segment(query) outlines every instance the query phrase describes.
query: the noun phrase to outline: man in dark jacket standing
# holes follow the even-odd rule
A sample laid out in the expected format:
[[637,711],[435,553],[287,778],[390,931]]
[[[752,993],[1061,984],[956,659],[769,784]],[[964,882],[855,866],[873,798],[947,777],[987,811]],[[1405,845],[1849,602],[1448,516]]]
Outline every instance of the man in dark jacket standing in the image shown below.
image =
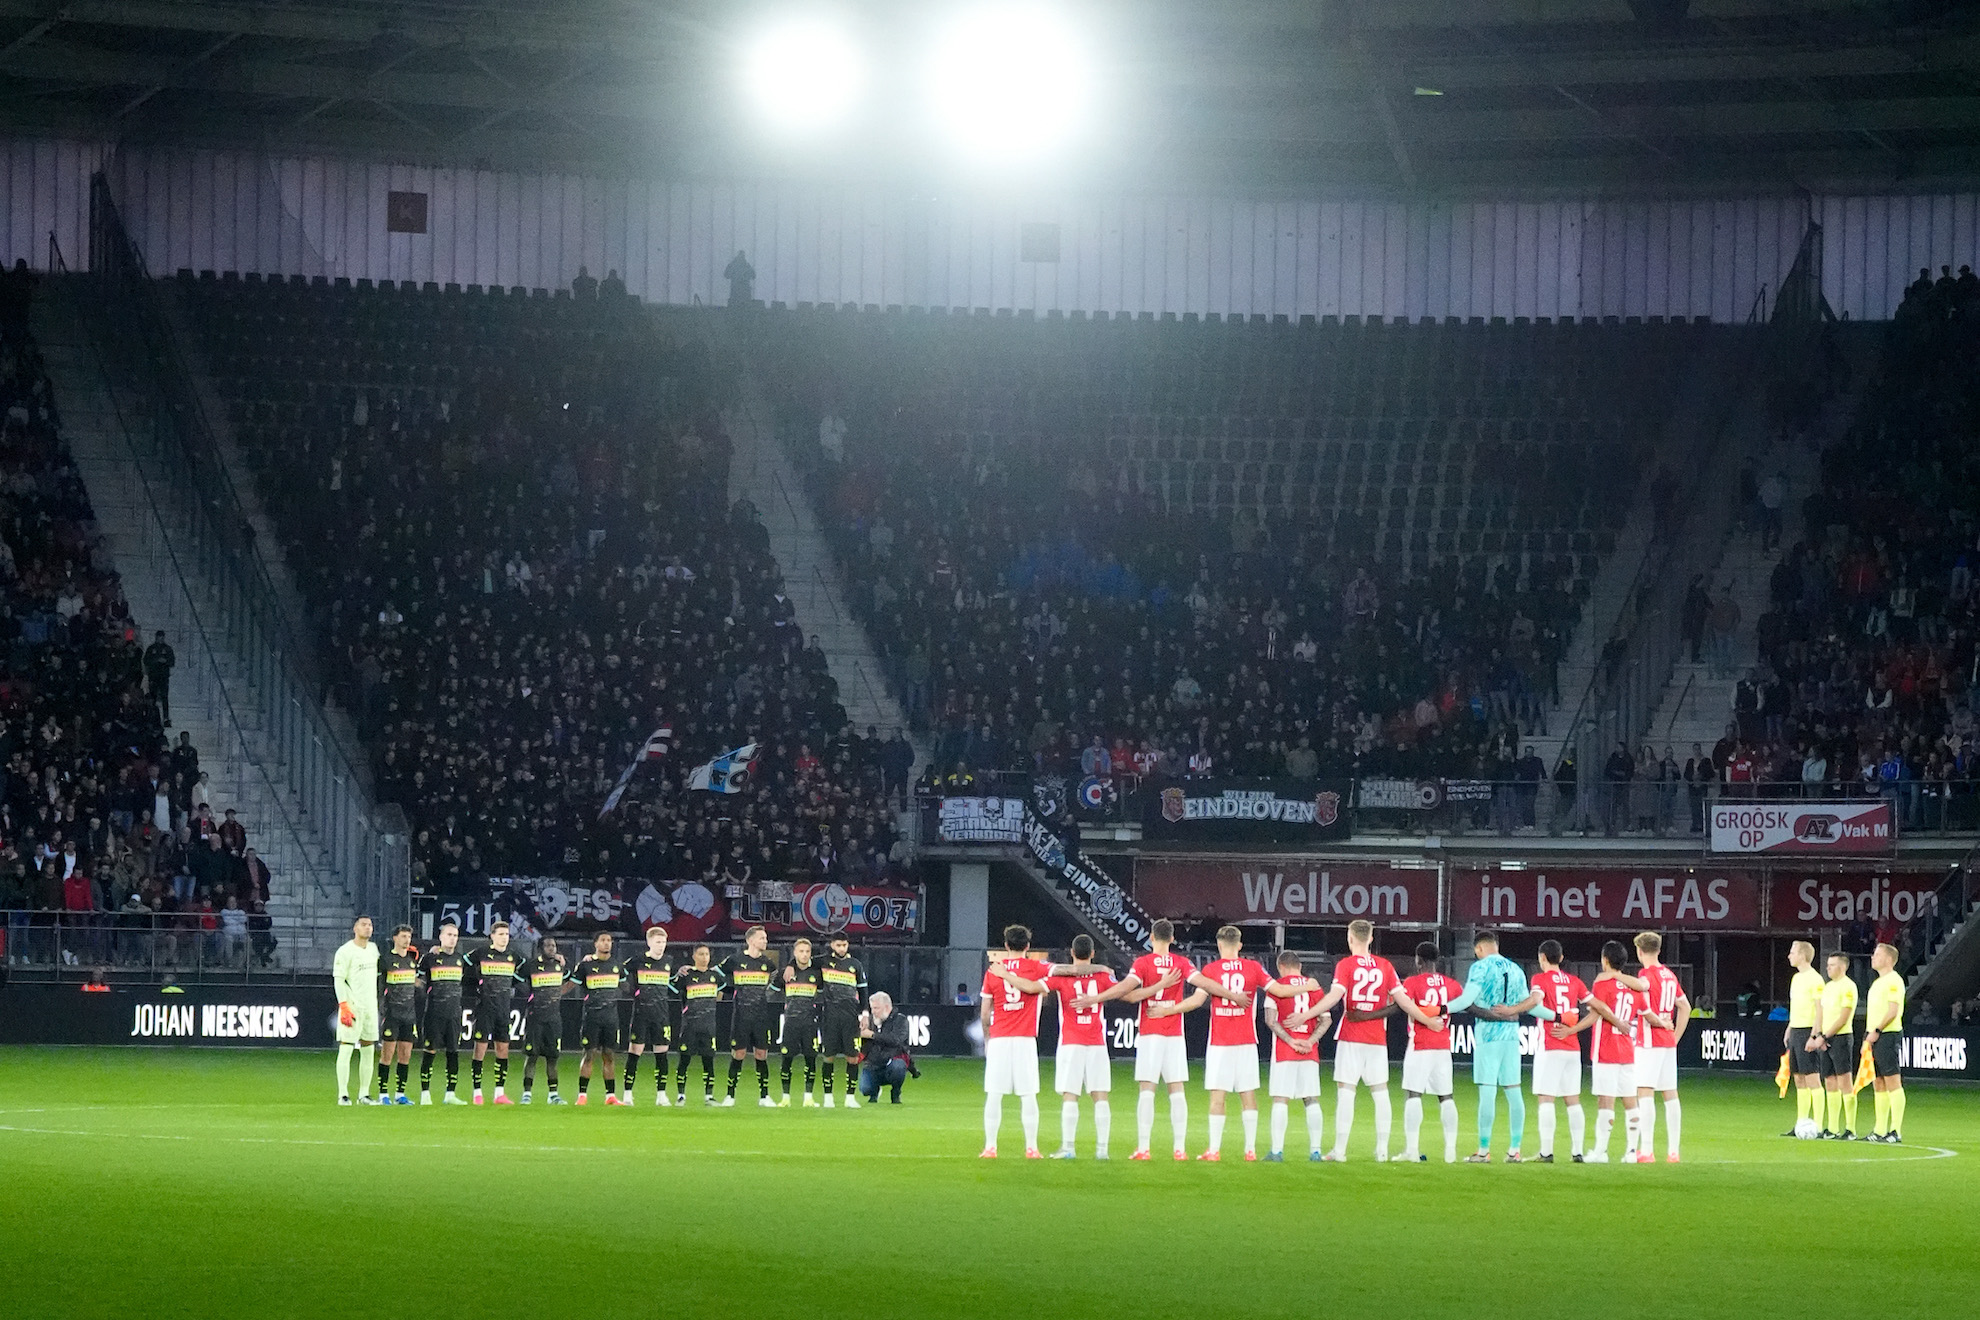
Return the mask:
[[170,676],[176,662],[175,654],[167,642],[165,632],[159,629],[153,644],[144,651],[143,665],[151,697],[159,709],[163,725],[169,727],[171,723],[169,700]]
[[859,1080],[859,1091],[872,1103],[877,1103],[882,1087],[889,1088],[891,1102],[898,1105],[904,1080],[911,1075],[918,1076],[909,1051],[907,1017],[894,1012],[891,996],[884,992],[875,992],[869,999],[869,1012],[862,1017],[862,1035],[865,1040]]

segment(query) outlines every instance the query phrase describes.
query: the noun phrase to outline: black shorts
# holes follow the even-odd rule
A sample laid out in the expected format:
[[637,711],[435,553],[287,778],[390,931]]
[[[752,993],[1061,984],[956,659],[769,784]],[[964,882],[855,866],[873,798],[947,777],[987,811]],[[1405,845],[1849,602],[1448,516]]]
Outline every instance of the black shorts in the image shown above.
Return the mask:
[[815,1054],[819,1034],[818,1021],[815,1015],[793,1017],[787,1013],[783,1020],[781,1036],[781,1049],[786,1054]]
[[511,1041],[511,1001],[485,1003],[477,1008],[474,1015],[473,1041],[488,1042],[507,1044]]
[[665,1004],[651,1005],[634,1005],[628,1040],[630,1045],[642,1047],[654,1047],[661,1052],[666,1052],[671,1037],[667,1010]]
[[1820,1055],[1821,1073],[1824,1078],[1839,1077],[1846,1079],[1852,1078],[1857,1065],[1853,1033],[1828,1038]]
[[1900,1057],[1902,1033],[1887,1030],[1879,1034],[1877,1040],[1871,1043],[1871,1055],[1875,1076],[1880,1078],[1900,1076]]
[[858,1014],[848,1009],[829,1010],[823,1015],[821,1037],[821,1053],[829,1057],[850,1057],[858,1054]]
[[450,1051],[457,1050],[462,1038],[460,1006],[458,1002],[438,1003],[429,1002],[422,1022],[421,1047],[427,1051]]
[[705,1021],[684,1019],[680,1031],[679,1044],[682,1055],[712,1055],[716,1049],[715,1022],[711,1019]]
[[412,1010],[408,1009],[388,1012],[383,1018],[381,1039],[386,1042],[412,1042],[418,1039],[420,1035],[418,1020]]
[[1790,1070],[1793,1075],[1799,1076],[1820,1074],[1821,1069],[1819,1057],[1808,1050],[1807,1044],[1812,1028],[1790,1028],[1787,1034],[1787,1048]]
[[621,1049],[623,1033],[616,1006],[609,1013],[587,1014],[582,1019],[580,1046],[587,1050],[617,1051]]
[[766,1050],[770,1048],[776,1025],[776,1015],[767,1006],[747,1007],[738,1006],[733,1016],[730,1049]]
[[549,1016],[532,1016],[526,1021],[525,1036],[528,1052],[551,1058],[556,1058],[561,1048],[562,1020],[560,1013]]

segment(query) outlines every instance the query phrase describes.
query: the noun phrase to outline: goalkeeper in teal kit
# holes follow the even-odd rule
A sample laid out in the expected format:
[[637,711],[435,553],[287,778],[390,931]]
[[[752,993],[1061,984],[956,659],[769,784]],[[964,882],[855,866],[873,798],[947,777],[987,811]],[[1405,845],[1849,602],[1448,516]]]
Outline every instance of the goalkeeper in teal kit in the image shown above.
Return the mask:
[[1553,1017],[1544,1007],[1529,1007],[1527,977],[1518,964],[1499,954],[1497,936],[1483,931],[1473,941],[1477,960],[1469,969],[1464,994],[1448,1005],[1448,1013],[1470,1010],[1475,1016],[1473,1063],[1474,1081],[1478,1089],[1478,1149],[1466,1162],[1489,1163],[1499,1088],[1506,1091],[1509,1125],[1508,1163],[1519,1163],[1525,1115],[1521,1078],[1518,1015],[1523,1007],[1543,1018]]

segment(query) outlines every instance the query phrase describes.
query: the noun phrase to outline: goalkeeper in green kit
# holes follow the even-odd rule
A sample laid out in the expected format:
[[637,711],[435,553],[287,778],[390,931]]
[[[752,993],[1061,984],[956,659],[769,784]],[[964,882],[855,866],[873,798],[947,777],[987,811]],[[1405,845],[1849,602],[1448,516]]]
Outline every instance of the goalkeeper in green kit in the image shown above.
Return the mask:
[[361,915],[353,922],[353,938],[338,949],[333,961],[333,981],[338,1003],[338,1105],[351,1105],[350,1063],[354,1052],[358,1055],[357,1101],[365,1105],[377,1103],[372,1094],[376,1045],[381,1035],[378,996],[378,949],[369,941],[374,927],[370,917]]

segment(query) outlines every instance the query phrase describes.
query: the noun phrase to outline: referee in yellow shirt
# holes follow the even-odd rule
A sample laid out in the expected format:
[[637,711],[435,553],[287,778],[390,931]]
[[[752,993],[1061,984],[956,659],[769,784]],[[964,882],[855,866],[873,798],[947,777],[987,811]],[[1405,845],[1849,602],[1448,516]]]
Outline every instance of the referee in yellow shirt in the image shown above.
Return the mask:
[[1821,1139],[1850,1140],[1855,1124],[1856,1100],[1853,1082],[1856,1065],[1854,1053],[1853,1022],[1857,1005],[1857,988],[1850,976],[1851,959],[1847,953],[1834,952],[1827,959],[1828,979],[1822,991],[1816,1028],[1809,1040],[1809,1050],[1819,1058],[1825,1093],[1826,1114]]
[[1898,949],[1889,943],[1880,943],[1872,954],[1872,965],[1877,974],[1868,991],[1865,1038],[1870,1047],[1874,1074],[1875,1127],[1869,1141],[1900,1145],[1905,1108],[1905,1097],[1900,1069],[1905,983],[1897,973]]
[[1824,982],[1820,972],[1814,969],[1815,949],[1809,941],[1795,941],[1790,946],[1788,959],[1795,972],[1790,983],[1788,1024],[1784,1041],[1796,1090],[1797,1116],[1794,1129],[1782,1135],[1806,1139],[1814,1139],[1823,1127],[1823,1085],[1819,1059],[1809,1048],[1809,1040],[1817,1026]]

